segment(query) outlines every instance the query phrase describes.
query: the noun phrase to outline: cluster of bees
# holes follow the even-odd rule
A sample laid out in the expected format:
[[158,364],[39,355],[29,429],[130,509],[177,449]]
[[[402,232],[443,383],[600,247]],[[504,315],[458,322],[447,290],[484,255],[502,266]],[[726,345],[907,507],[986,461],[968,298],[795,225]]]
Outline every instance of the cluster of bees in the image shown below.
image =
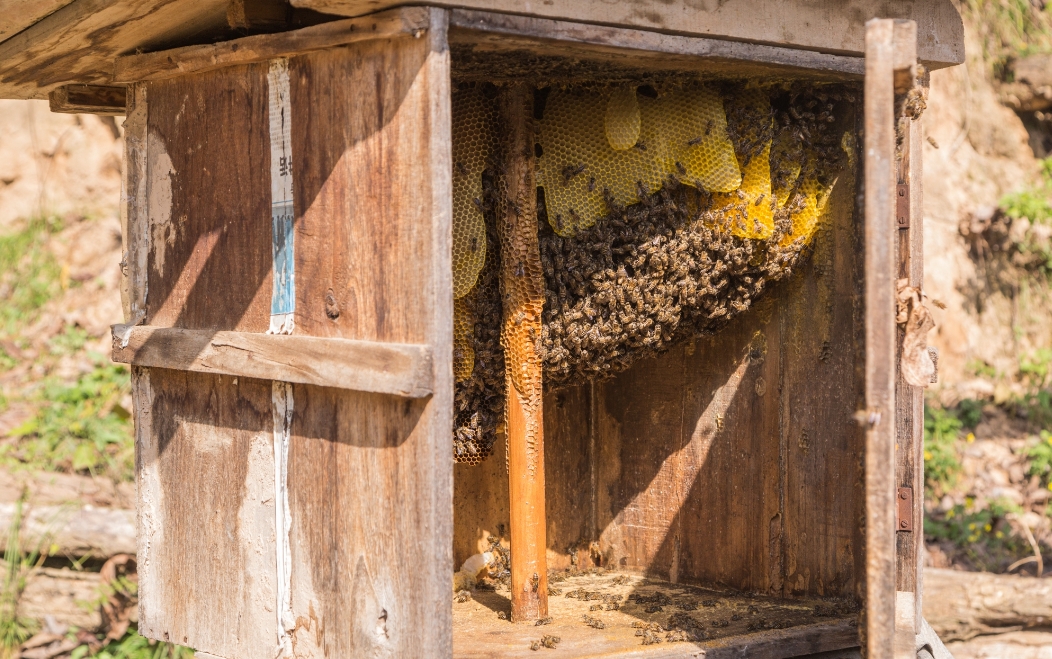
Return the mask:
[[[802,258],[819,225],[838,175],[855,162],[854,127],[849,123],[856,92],[843,86],[727,84],[720,88],[701,85],[549,91],[537,96],[538,233],[544,290],[541,331],[535,342],[546,389],[621,373],[638,359],[662,352],[683,338],[714,331],[748,308],[769,285],[787,277]],[[473,209],[473,230],[461,232],[459,253],[456,225],[454,250],[479,267],[470,290],[457,299],[455,460],[476,464],[489,454],[503,418],[504,357],[500,344],[502,297],[499,279],[500,244],[494,229],[500,203],[499,125],[487,118],[487,127],[459,119],[454,95],[454,196],[462,215]],[[480,117],[487,100],[477,88],[457,91],[471,116]],[[471,141],[490,153],[470,155],[458,148],[457,135],[476,130],[491,131]]]

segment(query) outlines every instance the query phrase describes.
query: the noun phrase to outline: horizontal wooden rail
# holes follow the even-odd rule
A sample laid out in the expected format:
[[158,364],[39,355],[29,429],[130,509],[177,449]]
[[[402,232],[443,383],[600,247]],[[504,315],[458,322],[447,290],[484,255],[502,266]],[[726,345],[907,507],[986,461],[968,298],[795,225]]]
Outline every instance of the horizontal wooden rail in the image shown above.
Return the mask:
[[429,13],[427,7],[409,7],[389,10],[368,16],[335,21],[281,33],[256,35],[214,44],[196,45],[151,53],[131,55],[116,58],[113,82],[124,83],[163,79],[235,65],[264,61],[284,56],[375,39],[403,36],[417,36],[429,27]]
[[257,378],[419,398],[430,396],[433,390],[432,354],[430,346],[387,343],[331,338],[140,326],[113,325],[113,361],[132,365]]
[[635,61],[636,66],[662,69],[691,68],[691,63],[702,59],[731,64],[751,64],[789,71],[807,71],[859,79],[864,74],[864,58],[854,56],[838,55],[791,48],[704,37],[671,35],[647,30],[598,25],[578,22],[466,9],[453,9],[450,13],[450,43],[475,41],[464,33],[496,37],[485,43],[486,50],[510,50],[523,49],[546,55],[574,55],[603,60],[605,55],[622,64],[631,64],[623,58],[628,54],[647,61]]

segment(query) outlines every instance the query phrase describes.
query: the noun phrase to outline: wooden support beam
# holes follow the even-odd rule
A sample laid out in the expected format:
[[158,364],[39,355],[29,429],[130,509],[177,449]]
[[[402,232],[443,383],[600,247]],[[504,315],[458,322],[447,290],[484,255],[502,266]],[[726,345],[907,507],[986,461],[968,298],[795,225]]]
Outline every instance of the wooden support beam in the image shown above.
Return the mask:
[[284,0],[231,0],[227,8],[226,18],[229,28],[243,30],[253,30],[276,31],[283,29],[287,26],[291,18],[293,9],[289,3]]
[[281,33],[257,35],[214,44],[188,46],[165,51],[120,57],[115,64],[114,80],[120,82],[132,82],[163,79],[235,65],[269,60],[278,57],[372,40],[402,36],[418,36],[428,29],[430,22],[428,9],[420,7],[394,9],[364,17],[336,21]]
[[534,176],[534,133],[532,123],[533,92],[523,84],[507,87],[501,97],[501,116],[506,137],[504,143],[506,195],[502,205],[503,216],[499,218],[502,254],[501,286],[504,303],[501,342],[505,350],[511,551],[511,593],[513,621],[535,620],[547,615],[547,583],[542,384],[541,364],[535,348],[540,336],[544,289],[537,232],[536,187]]
[[126,88],[122,86],[76,85],[66,85],[56,89],[49,94],[50,111],[57,113],[92,114],[117,116],[125,114],[127,94]]
[[429,346],[292,335],[273,335],[242,332],[199,330],[159,327],[114,325],[112,361],[135,365],[264,379],[402,396],[410,398],[423,398],[432,395],[432,354]]
[[895,465],[896,415],[896,349],[895,296],[898,271],[896,256],[897,242],[896,200],[897,194],[895,96],[912,86],[916,55],[916,25],[911,21],[875,19],[866,23],[866,68],[864,94],[865,183],[865,297],[866,387],[864,421],[867,427],[865,461],[866,601],[864,635],[868,658],[887,659],[901,656],[903,649],[912,649],[914,638],[896,633],[896,496]]

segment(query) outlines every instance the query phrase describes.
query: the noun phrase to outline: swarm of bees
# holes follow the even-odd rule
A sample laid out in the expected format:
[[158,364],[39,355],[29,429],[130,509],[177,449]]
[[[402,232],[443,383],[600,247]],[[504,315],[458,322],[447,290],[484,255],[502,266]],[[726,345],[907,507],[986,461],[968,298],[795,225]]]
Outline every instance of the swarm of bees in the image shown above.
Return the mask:
[[[766,288],[789,275],[807,252],[839,173],[855,162],[853,128],[843,120],[856,92],[843,86],[783,85],[764,87],[739,83],[718,88],[698,85],[669,89],[615,87],[605,92],[562,90],[537,95],[538,235],[545,291],[540,335],[535,338],[546,389],[612,376],[690,336],[717,331],[733,317],[749,309]],[[470,327],[453,356],[457,373],[454,448],[456,461],[477,464],[490,453],[503,416],[504,358],[500,345],[503,300],[499,280],[500,244],[495,231],[501,175],[500,154],[493,151],[480,178],[481,197],[473,203],[486,228],[485,259],[473,288],[456,302],[459,326]],[[545,123],[572,116],[576,124],[598,123],[581,131],[581,148],[575,150],[576,133]],[[476,139],[477,144],[497,144],[500,140]],[[475,88],[457,91],[483,97]],[[594,107],[584,119],[574,113]],[[454,111],[454,139],[458,118]]]

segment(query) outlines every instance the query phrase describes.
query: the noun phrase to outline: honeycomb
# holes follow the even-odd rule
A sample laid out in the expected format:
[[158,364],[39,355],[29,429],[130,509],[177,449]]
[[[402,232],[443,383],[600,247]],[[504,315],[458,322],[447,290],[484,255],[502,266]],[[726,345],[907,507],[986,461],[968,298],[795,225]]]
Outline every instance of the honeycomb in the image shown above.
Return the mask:
[[[454,459],[474,465],[490,454],[506,404],[504,393],[509,384],[524,395],[526,406],[539,405],[542,390],[615,375],[643,357],[656,355],[689,336],[715,331],[751,306],[773,282],[786,278],[808,253],[806,247],[820,227],[840,171],[854,160],[853,133],[835,130],[837,107],[850,107],[856,97],[846,88],[782,84],[775,87],[728,84],[722,87],[640,88],[623,86],[552,89],[543,105],[536,132],[537,225],[513,210],[529,216],[533,198],[508,199],[504,179],[521,174],[510,163],[498,164],[498,143],[474,139],[483,155],[463,158],[482,163],[476,192],[485,240],[483,265],[476,282],[455,304],[455,404]],[[479,93],[477,105],[454,104],[454,154],[466,153],[457,144],[459,107],[496,117],[496,103]]]
[[473,330],[474,326],[473,309],[468,301],[462,297],[454,300],[453,365],[455,382],[459,383],[469,379],[474,368],[475,355],[473,341]]
[[757,88],[752,88],[729,96],[726,104],[728,119],[727,129],[742,176],[740,188],[730,193],[713,193],[713,205],[721,210],[722,220],[736,236],[755,239],[765,239],[771,236],[775,229],[774,210],[776,206],[771,187],[770,155],[773,135],[773,113],[767,93]]
[[635,87],[629,86],[615,89],[610,94],[607,100],[604,127],[607,140],[610,148],[616,151],[623,151],[633,147],[639,141],[641,118]]
[[542,364],[538,354],[545,290],[545,284],[540,261],[537,229],[535,167],[531,149],[522,147],[533,143],[533,130],[515,117],[525,112],[524,103],[512,93],[504,110],[508,119],[508,156],[502,167],[502,189],[506,198],[500,205],[503,217],[498,212],[498,221],[502,268],[501,282],[503,306],[501,345],[504,349],[506,379],[523,407],[528,472],[532,475],[537,465],[537,442],[542,433],[539,411],[543,394]]
[[[570,90],[553,91],[548,97],[541,122],[539,142],[542,151],[537,163],[537,184],[543,188],[549,221],[558,234],[567,236],[592,225],[608,211],[610,199],[615,207],[638,203],[643,196],[661,187],[671,177],[708,191],[734,191],[741,183],[741,174],[727,131],[727,123],[719,93],[707,88],[673,91],[650,98],[629,87],[616,89],[604,100],[602,93]],[[634,134],[638,139],[625,147]]]
[[660,96],[655,100],[642,104],[644,122],[655,126],[661,144],[656,145],[662,155],[664,172],[676,177],[683,183],[711,192],[731,192],[741,185],[741,174],[732,144],[727,133],[728,124],[720,94],[713,89],[702,87],[697,89],[677,90]]
[[453,246],[452,251],[454,299],[458,299],[468,293],[475,284],[485,261],[486,243],[482,205],[483,201],[482,178],[495,136],[496,116],[491,103],[487,102],[481,89],[477,87],[468,87],[456,91],[452,96],[452,115],[457,118],[452,125]]

